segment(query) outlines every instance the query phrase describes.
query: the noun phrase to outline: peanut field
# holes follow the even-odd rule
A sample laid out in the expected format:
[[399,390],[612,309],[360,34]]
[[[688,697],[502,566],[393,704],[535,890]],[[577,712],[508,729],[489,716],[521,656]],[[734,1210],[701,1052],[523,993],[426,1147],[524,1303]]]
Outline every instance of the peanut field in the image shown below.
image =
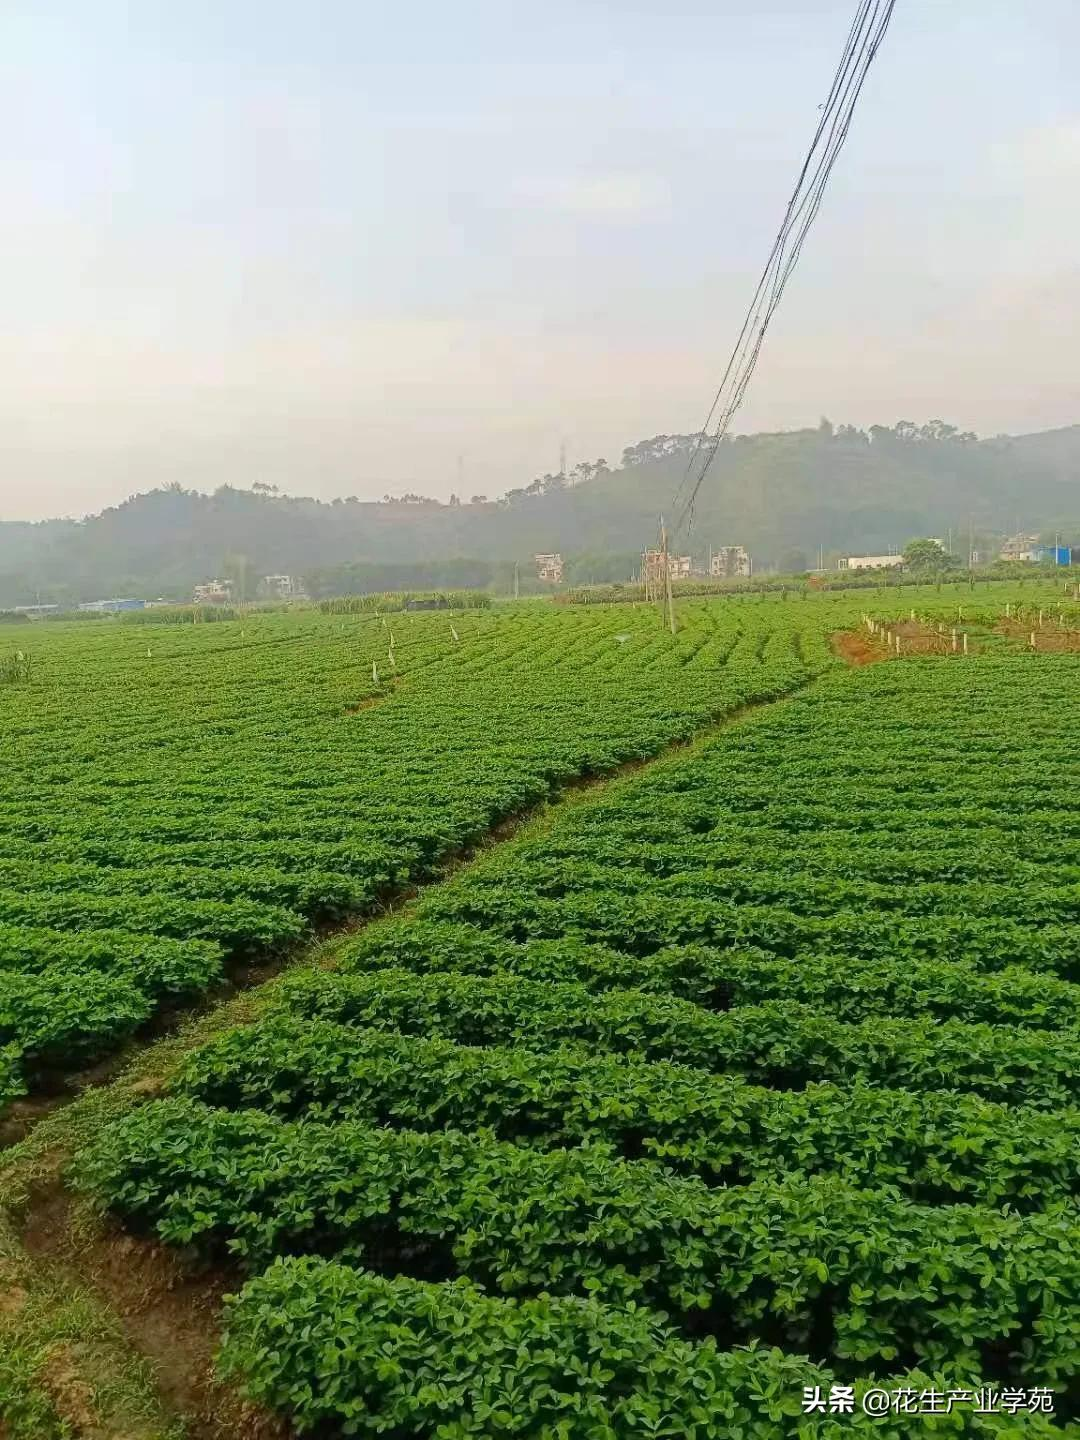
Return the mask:
[[[682,602],[676,638],[652,606],[517,606],[448,614],[256,615],[212,626],[37,626],[29,682],[0,691],[9,744],[0,809],[0,1007],[9,1098],[61,1093],[60,1107],[8,1153],[4,1190],[14,1231],[27,1224],[52,1146],[54,1183],[105,1245],[150,1247],[195,1284],[229,1279],[215,1313],[215,1387],[247,1397],[251,1434],[560,1440],[885,1435],[1053,1436],[1080,1432],[1080,808],[1080,655],[1012,642],[1006,617],[1031,594],[967,600],[973,646],[905,654],[871,639],[870,663],[848,666],[838,634],[956,627],[957,597],[929,590],[913,603],[840,596]],[[282,970],[236,1014],[175,1041],[149,1083],[83,1091],[80,1066],[122,1048],[137,1077],[158,1023],[262,964]],[[14,1436],[78,1434],[50,1400],[37,1407],[25,1341],[6,1385],[0,1324],[0,1408]],[[869,1388],[953,1397],[929,1420],[859,1411]],[[172,1413],[142,1433],[218,1440],[238,1422]],[[803,1395],[851,1387],[855,1414],[805,1414]],[[112,1343],[139,1350],[137,1315]],[[968,1403],[979,1386],[998,1398],[983,1410]]]

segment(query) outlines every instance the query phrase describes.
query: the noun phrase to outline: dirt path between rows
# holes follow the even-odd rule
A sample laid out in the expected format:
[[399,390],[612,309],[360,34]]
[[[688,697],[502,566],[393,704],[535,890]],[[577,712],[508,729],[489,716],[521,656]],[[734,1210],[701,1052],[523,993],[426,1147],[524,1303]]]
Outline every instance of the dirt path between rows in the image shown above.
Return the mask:
[[[69,1270],[105,1304],[120,1322],[128,1343],[150,1362],[164,1411],[183,1417],[185,1439],[244,1440],[283,1440],[290,1432],[284,1421],[245,1401],[235,1388],[216,1379],[214,1367],[224,1296],[241,1288],[243,1275],[222,1266],[211,1272],[188,1270],[176,1251],[160,1243],[132,1236],[113,1224],[90,1217],[58,1182],[34,1194],[20,1236],[27,1253],[37,1264]],[[74,1426],[77,1435],[90,1434],[94,1409],[86,1403],[84,1424]],[[82,1394],[92,1396],[94,1387],[80,1376]]]

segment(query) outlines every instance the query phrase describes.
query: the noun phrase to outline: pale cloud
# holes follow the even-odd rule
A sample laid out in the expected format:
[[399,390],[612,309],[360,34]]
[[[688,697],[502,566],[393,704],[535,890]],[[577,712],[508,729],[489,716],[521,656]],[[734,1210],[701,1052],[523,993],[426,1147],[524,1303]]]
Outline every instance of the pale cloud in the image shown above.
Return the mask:
[[1047,276],[1047,271],[1068,271],[1075,267],[1077,233],[1080,229],[1080,115],[1064,116],[1054,123],[1028,129],[1011,140],[992,147],[990,173],[1000,191],[1004,221],[996,238],[1000,256],[1013,274],[1033,282]]
[[666,215],[670,211],[671,199],[669,190],[662,178],[644,173],[623,172],[589,176],[533,176],[520,179],[513,185],[512,200],[518,205],[585,219],[622,222],[649,219]]
[[1080,115],[1031,129],[1011,140],[995,146],[993,153],[997,168],[1002,174],[1021,181],[1047,182],[1072,181],[1080,185]]

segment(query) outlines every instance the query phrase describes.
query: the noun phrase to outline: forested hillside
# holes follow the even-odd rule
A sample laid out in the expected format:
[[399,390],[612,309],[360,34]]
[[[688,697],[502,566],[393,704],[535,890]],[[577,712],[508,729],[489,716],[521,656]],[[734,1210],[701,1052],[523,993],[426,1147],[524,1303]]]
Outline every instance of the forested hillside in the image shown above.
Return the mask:
[[[324,502],[226,486],[210,496],[176,487],[143,494],[81,522],[0,523],[0,607],[41,599],[66,603],[108,594],[183,597],[193,584],[232,566],[255,576],[276,571],[306,575],[317,591],[356,587],[508,584],[513,562],[537,551],[560,550],[572,560],[569,580],[625,579],[634,556],[655,533],[657,511],[667,510],[686,470],[692,436],[659,436],[627,448],[617,469],[602,461],[579,465],[570,477],[547,475],[496,500],[436,502],[419,496],[375,503],[349,499]],[[818,429],[737,437],[721,446],[701,493],[688,549],[703,556],[708,546],[742,542],[760,564],[799,568],[815,561],[818,549],[879,551],[926,533],[997,532],[1059,528],[1074,539],[1080,526],[1080,425],[1031,435],[980,440],[939,422],[859,429],[822,422]]]

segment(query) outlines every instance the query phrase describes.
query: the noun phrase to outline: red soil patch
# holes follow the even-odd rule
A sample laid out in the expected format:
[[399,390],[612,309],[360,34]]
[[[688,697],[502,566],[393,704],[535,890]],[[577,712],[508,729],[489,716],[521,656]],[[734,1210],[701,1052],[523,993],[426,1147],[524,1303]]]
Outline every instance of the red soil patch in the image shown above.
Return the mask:
[[851,666],[861,666],[889,659],[888,651],[872,637],[860,630],[835,633],[830,639],[834,653]]

